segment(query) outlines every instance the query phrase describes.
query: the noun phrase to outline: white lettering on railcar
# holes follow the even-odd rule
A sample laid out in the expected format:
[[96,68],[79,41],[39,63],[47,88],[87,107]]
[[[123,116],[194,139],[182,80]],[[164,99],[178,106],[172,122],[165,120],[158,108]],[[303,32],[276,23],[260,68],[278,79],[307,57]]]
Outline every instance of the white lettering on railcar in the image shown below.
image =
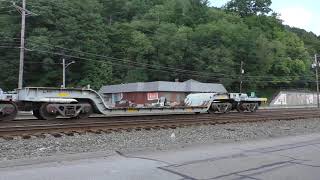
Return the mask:
[[287,105],[287,94],[280,94],[279,96],[274,103],[274,105]]

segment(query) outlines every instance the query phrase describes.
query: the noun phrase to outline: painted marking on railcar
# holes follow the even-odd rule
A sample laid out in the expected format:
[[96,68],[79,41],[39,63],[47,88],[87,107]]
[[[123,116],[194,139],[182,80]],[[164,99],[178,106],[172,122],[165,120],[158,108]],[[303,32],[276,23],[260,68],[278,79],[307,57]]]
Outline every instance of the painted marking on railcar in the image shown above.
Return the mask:
[[226,95],[219,95],[214,98],[216,99],[228,99],[230,98]]
[[191,108],[187,108],[186,111],[189,112],[193,112],[193,109]]
[[68,93],[60,93],[59,92],[58,97],[69,97],[71,95]]
[[127,112],[138,112],[138,110],[134,108],[129,108],[128,107]]

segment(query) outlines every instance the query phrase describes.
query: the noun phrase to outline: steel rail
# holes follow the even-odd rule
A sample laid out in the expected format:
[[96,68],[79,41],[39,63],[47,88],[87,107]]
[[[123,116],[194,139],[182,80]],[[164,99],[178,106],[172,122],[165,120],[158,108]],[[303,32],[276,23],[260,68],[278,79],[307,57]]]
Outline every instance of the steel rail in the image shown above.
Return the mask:
[[84,120],[72,120],[64,119],[52,121],[32,121],[32,124],[26,120],[20,121],[4,122],[0,123],[0,136],[5,137],[19,136],[28,137],[32,135],[39,136],[46,134],[60,133],[70,135],[74,133],[79,133],[92,132],[99,133],[104,132],[128,130],[137,129],[137,130],[144,129],[174,128],[178,127],[194,125],[217,124],[239,123],[252,122],[259,122],[273,120],[290,120],[303,119],[320,118],[320,110],[315,109],[309,110],[303,110],[272,111],[260,111],[255,113],[229,114],[210,115],[206,114],[194,115],[178,115],[156,116],[126,117],[91,118]]

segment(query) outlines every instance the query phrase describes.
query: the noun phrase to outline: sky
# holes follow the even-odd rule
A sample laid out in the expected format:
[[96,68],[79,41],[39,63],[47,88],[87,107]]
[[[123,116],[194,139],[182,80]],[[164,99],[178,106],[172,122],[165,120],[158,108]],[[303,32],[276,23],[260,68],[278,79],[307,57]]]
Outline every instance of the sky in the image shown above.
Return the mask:
[[[284,22],[284,24],[295,27],[301,28],[314,33],[318,35],[320,35],[320,11],[319,9],[320,5],[320,1],[318,0],[275,0],[271,1],[273,2],[271,7],[273,10],[281,15],[280,17]],[[228,0],[210,0],[212,6],[220,7],[225,4]]]

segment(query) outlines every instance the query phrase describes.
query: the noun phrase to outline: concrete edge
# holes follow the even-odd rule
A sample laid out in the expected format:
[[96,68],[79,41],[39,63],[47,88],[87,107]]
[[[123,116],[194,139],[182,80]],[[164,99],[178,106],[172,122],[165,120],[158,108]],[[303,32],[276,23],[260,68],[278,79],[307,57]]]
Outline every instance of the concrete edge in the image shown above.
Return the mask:
[[21,167],[33,165],[47,164],[50,163],[69,162],[81,160],[96,159],[96,158],[109,157],[113,156],[118,155],[116,152],[98,151],[100,152],[96,152],[76,153],[68,153],[55,155],[49,156],[36,157],[30,158],[18,159],[10,160],[0,161],[0,170],[3,169],[17,167]]

